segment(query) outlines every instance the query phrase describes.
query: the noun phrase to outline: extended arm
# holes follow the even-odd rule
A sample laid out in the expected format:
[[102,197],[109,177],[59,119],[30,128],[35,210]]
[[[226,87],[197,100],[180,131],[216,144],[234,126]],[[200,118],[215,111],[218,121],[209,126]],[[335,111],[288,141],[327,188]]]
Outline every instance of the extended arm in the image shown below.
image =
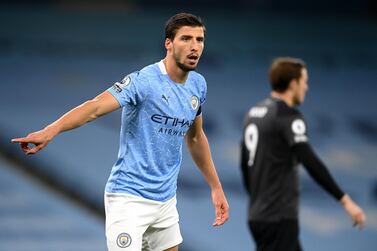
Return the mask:
[[212,159],[209,144],[206,136],[203,130],[202,125],[202,116],[197,116],[193,124],[185,137],[186,143],[193,159],[196,164],[201,171],[211,189],[212,200],[215,208],[216,214],[216,218],[213,224],[215,226],[223,225],[229,216],[229,206],[226,199],[219,179]]
[[[20,143],[22,150],[27,154],[34,154],[39,151],[46,147],[49,142],[56,136],[62,132],[74,129],[99,117],[106,114],[119,108],[120,106],[117,100],[107,91],[105,91],[93,99],[87,101],[71,110],[54,122],[43,129],[39,131],[28,134],[25,138],[18,138],[12,139],[12,143]],[[31,148],[27,145],[30,143],[36,145]]]
[[339,201],[341,202],[344,207],[346,211],[351,217],[355,225],[362,227],[364,226],[366,219],[364,213],[360,207],[346,194],[341,190],[334,180],[330,174],[328,170],[322,162],[316,155],[308,143],[299,143],[294,146],[293,150],[298,159],[304,166],[313,179],[322,186],[322,187]]

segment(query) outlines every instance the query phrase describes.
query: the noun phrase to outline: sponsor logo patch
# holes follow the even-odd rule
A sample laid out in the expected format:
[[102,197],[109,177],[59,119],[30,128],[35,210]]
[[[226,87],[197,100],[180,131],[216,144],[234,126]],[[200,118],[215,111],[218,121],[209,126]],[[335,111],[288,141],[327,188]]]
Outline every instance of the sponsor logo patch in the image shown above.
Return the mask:
[[119,93],[127,86],[131,83],[131,78],[130,76],[126,76],[121,82],[117,82],[113,85],[113,89],[117,92]]
[[301,119],[297,119],[293,121],[291,127],[292,130],[295,135],[294,137],[294,141],[297,143],[302,142],[307,142],[308,140],[307,136],[305,135],[306,131],[306,127],[304,121]]
[[304,121],[301,119],[297,119],[293,121],[291,126],[293,133],[295,133],[297,135],[301,135],[305,134],[306,130],[306,127]]
[[131,81],[131,77],[130,76],[126,76],[121,82],[121,87],[123,88],[129,85]]

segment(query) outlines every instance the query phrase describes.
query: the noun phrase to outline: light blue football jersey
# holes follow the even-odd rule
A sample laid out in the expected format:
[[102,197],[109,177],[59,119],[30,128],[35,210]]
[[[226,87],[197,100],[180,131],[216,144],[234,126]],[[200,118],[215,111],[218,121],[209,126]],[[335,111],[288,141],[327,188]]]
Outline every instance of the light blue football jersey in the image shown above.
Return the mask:
[[176,195],[177,179],[182,159],[182,145],[186,134],[196,117],[201,115],[201,106],[205,102],[207,89],[205,80],[203,76],[193,71],[189,72],[186,82],[182,84],[173,82],[167,74],[164,63],[160,61],[128,75],[120,82],[115,83],[108,91],[115,97],[123,108],[120,138],[120,147],[117,160],[113,167],[105,189],[108,193],[127,193],[158,201],[165,202]]

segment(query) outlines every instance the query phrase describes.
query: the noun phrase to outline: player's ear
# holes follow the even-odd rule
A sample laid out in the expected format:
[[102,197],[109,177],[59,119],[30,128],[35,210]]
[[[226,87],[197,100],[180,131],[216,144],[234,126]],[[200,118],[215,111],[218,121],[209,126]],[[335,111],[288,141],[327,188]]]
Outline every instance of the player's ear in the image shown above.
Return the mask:
[[166,38],[165,41],[165,48],[168,50],[170,50],[172,45],[172,40],[170,38]]
[[296,89],[298,84],[299,84],[297,79],[293,79],[289,82],[288,89],[295,90]]

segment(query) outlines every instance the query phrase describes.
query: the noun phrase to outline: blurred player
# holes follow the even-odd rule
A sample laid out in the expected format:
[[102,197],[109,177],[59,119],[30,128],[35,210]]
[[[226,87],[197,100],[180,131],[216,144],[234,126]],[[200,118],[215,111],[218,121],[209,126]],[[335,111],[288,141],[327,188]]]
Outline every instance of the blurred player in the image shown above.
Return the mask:
[[245,185],[250,197],[249,218],[249,226],[258,251],[297,251],[301,250],[299,239],[298,213],[299,199],[299,187],[298,164],[302,163],[312,178],[337,200],[343,205],[346,211],[351,217],[355,225],[362,227],[365,223],[365,216],[361,208],[352,201],[350,197],[341,190],[335,182],[325,166],[312,150],[308,139],[305,120],[299,111],[294,108],[303,102],[308,88],[308,73],[304,62],[300,59],[288,58],[276,58],[273,63],[270,70],[270,82],[272,89],[271,96],[251,108],[247,114],[244,126],[241,154],[241,165]]
[[[201,19],[191,14],[181,13],[172,17],[167,21],[165,29],[165,39],[166,57],[162,60],[130,74],[96,97],[73,109],[45,128],[21,138],[13,139],[12,142],[20,143],[23,151],[27,154],[34,154],[44,148],[56,136],[62,132],[76,128],[101,116],[123,107],[119,155],[113,167],[105,189],[106,231],[108,250],[119,250],[139,251],[144,250],[163,250],[176,251],[182,239],[178,222],[179,216],[176,207],[176,195],[177,179],[182,157],[182,144],[184,139],[195,162],[203,174],[211,189],[211,194],[216,216],[213,226],[222,225],[228,218],[228,205],[212,159],[208,142],[202,127],[202,115],[201,110],[206,98],[206,82],[202,75],[194,72],[204,48],[205,26]],[[29,143],[35,145],[29,148]]]

